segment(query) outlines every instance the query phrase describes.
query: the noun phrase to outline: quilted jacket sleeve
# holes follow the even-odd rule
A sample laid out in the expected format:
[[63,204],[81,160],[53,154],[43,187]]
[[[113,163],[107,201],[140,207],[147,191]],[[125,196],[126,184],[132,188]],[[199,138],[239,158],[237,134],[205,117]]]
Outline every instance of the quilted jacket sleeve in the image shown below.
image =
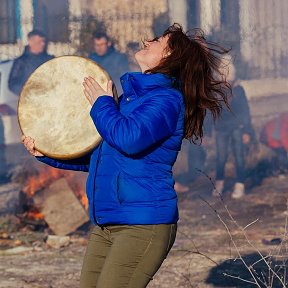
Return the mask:
[[92,107],[90,114],[98,131],[104,140],[121,152],[131,155],[140,153],[158,142],[172,135],[175,131],[182,103],[182,95],[176,91],[170,90],[162,94],[156,93],[148,97],[128,116],[124,116],[117,108],[112,97],[108,96],[102,96],[98,98]]
[[66,170],[83,171],[88,172],[89,170],[90,161],[91,153],[88,154],[80,158],[69,160],[58,160],[45,156],[36,156],[36,159],[50,166],[57,168]]

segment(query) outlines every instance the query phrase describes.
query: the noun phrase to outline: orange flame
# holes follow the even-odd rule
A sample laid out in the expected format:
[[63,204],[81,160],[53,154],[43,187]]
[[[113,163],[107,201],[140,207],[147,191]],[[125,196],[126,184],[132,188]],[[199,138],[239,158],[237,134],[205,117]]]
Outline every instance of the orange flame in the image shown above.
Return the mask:
[[48,186],[54,181],[62,177],[63,176],[63,172],[61,170],[50,167],[48,167],[44,170],[45,169],[41,170],[40,171],[38,175],[33,175],[28,178],[27,183],[23,190],[24,193],[31,197],[39,190],[44,188]]
[[[65,171],[51,167],[45,167],[45,169],[41,169],[37,175],[31,175],[27,180],[26,184],[23,189],[23,192],[27,194],[29,197],[33,197],[36,192],[43,189],[62,177],[64,177],[71,184],[71,188],[86,210],[88,209],[88,201],[84,187],[85,187],[84,183],[80,183],[75,182],[75,172],[69,171]],[[43,217],[40,215],[34,214],[36,216],[33,218]]]
[[81,198],[81,202],[85,209],[88,210],[88,199],[86,195],[86,194],[87,193],[83,194]]
[[27,215],[26,213],[27,218],[33,219],[37,219],[41,220],[39,219],[44,219],[44,215],[42,213],[34,211],[29,211],[28,213],[27,211]]

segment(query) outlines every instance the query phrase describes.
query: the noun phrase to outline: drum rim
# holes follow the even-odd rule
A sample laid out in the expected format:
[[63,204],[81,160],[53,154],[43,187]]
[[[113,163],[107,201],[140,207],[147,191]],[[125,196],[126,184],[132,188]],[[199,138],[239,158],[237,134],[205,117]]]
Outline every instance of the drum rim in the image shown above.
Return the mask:
[[[19,118],[19,105],[22,93],[23,92],[25,88],[27,83],[34,73],[43,65],[47,63],[56,59],[63,58],[82,58],[91,62],[99,67],[106,76],[108,80],[108,81],[113,79],[111,77],[108,73],[103,67],[94,61],[90,59],[83,56],[75,55],[60,55],[62,56],[55,57],[45,62],[35,69],[31,75],[28,78],[23,86],[19,95],[18,103],[17,104],[17,119],[19,127],[23,136],[24,134],[25,136],[23,127],[21,125]],[[101,142],[103,140],[99,132],[98,133],[100,137],[94,143],[89,146],[84,150],[83,151],[71,154],[61,154],[61,155],[44,151],[40,148],[39,150],[35,142],[35,149],[46,156],[57,159],[62,160],[70,160],[78,158],[84,156],[96,148]],[[113,84],[113,97],[116,104],[118,105],[118,97],[116,88]]]

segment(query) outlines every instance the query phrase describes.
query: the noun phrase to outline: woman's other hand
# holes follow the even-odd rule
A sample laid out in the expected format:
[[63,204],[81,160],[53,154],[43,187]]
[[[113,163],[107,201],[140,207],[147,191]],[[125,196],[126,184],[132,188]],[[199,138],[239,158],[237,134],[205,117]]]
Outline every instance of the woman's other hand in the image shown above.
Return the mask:
[[36,156],[43,156],[45,155],[41,153],[35,149],[35,140],[28,136],[26,136],[22,135],[21,140],[27,150],[29,151],[31,155]]
[[89,76],[84,78],[83,87],[84,85],[84,93],[86,97],[92,106],[97,99],[99,97],[104,95],[113,97],[112,87],[113,83],[110,79],[107,84],[107,91],[104,90],[98,83],[95,79]]

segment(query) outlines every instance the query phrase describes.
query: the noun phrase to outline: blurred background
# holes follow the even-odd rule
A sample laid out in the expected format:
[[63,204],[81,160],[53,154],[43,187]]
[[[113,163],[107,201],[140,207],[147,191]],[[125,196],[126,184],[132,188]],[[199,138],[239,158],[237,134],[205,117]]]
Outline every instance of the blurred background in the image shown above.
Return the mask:
[[[273,256],[271,267],[282,261],[282,277],[286,268],[285,252],[288,185],[288,154],[288,0],[97,0],[0,0],[0,257],[10,257],[9,263],[0,264],[0,287],[78,287],[80,267],[89,229],[85,191],[86,174],[57,171],[42,164],[29,155],[20,142],[20,131],[17,118],[17,105],[20,92],[26,80],[37,67],[54,56],[77,55],[87,57],[101,64],[117,83],[120,75],[128,71],[140,71],[133,55],[139,50],[143,39],[150,39],[160,35],[173,22],[181,23],[185,31],[199,26],[205,32],[207,39],[231,49],[231,64],[234,68],[234,77],[231,81],[236,99],[241,98],[240,102],[235,101],[234,105],[240,127],[236,128],[228,124],[234,122],[228,117],[221,128],[208,119],[205,128],[203,141],[201,145],[185,141],[174,168],[175,188],[179,195],[180,218],[179,231],[171,256],[152,282],[149,287],[254,287],[234,277],[226,277],[223,272],[254,282],[241,261],[228,262],[234,257],[239,258],[230,235],[237,237],[237,247],[247,246],[241,229],[235,224],[228,235],[218,216],[224,214],[228,223],[233,222],[229,217],[233,216],[243,227],[256,219],[261,219],[247,232],[254,246],[245,247],[242,252],[247,263],[263,263],[259,251]],[[68,219],[72,216],[55,204],[65,198],[76,210],[76,219],[67,226],[50,216],[54,213]],[[35,36],[46,42],[39,53],[33,53],[33,40]],[[283,281],[273,279],[267,278],[275,286],[257,286],[262,287],[287,287]],[[249,136],[239,142],[232,134],[239,128],[241,133]],[[271,245],[276,247],[277,253],[269,253]],[[47,264],[44,257],[49,254],[52,260]],[[62,195],[58,200],[51,197],[56,193]],[[70,263],[66,268],[64,258]],[[25,269],[26,265],[30,265],[29,272]],[[116,83],[118,89],[121,93],[121,86]],[[46,197],[54,199],[49,202]]]

